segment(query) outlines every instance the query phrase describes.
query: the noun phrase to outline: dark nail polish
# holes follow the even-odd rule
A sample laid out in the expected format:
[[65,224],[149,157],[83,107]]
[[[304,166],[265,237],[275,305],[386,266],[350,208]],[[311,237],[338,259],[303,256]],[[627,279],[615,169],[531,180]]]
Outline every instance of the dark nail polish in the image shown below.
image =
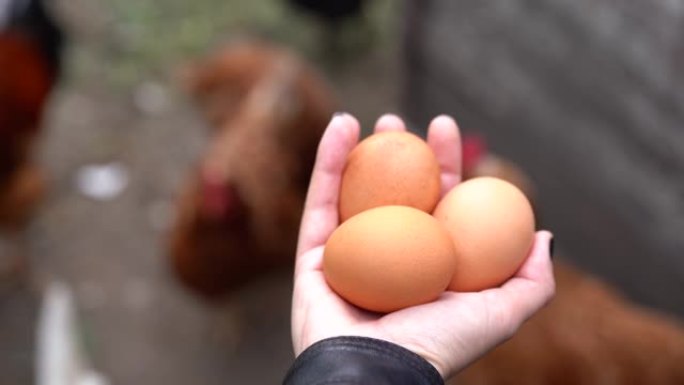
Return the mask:
[[554,257],[554,243],[555,239],[553,238],[552,237],[549,243],[549,251],[551,259],[555,258]]

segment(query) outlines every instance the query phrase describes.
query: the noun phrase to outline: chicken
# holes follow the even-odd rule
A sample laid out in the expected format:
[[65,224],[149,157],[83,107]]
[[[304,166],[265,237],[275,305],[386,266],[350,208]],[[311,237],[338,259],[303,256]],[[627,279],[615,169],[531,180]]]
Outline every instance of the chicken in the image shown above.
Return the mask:
[[[554,384],[611,385],[634,384],[684,384],[684,327],[680,322],[648,309],[635,305],[619,295],[617,291],[588,274],[566,263],[554,261],[557,293],[552,302],[524,324],[514,337],[483,357],[454,378],[451,383],[461,385]],[[529,194],[531,183],[522,170],[509,161],[486,152],[484,138],[476,136],[464,136],[464,174],[466,178],[486,175],[499,177],[512,182]]]
[[179,199],[178,217],[171,236],[171,261],[175,272],[182,282],[207,298],[217,298],[246,283],[259,274],[276,268],[289,267],[293,264],[299,223],[318,142],[333,112],[334,102],[327,85],[320,76],[291,53],[262,43],[244,42],[226,49],[200,66],[190,78],[191,88],[209,120],[215,127],[212,140],[197,169],[190,177],[184,193]]
[[59,73],[59,60],[62,44],[62,36],[57,26],[47,13],[41,1],[36,0],[18,1],[0,2],[0,77],[0,228],[16,229],[24,223],[42,192],[42,173],[32,162],[32,147],[39,132],[43,110],[48,96],[54,85]]
[[58,77],[60,66],[59,60],[62,46],[62,33],[39,0],[0,0],[0,233],[0,287],[25,276],[27,261],[23,256],[21,237],[22,230],[44,192],[44,180],[42,170],[33,162],[33,146],[39,134],[44,107],[48,97]]
[[468,179],[480,176],[490,176],[500,178],[509,182],[515,185],[522,190],[529,199],[533,201],[535,193],[532,181],[530,179],[519,166],[510,161],[488,151],[486,140],[483,136],[476,134],[465,134],[462,140],[463,162],[463,175],[464,179]]
[[365,17],[364,8],[368,2],[364,0],[330,0],[326,1],[310,0],[287,0],[294,8],[310,14],[318,23],[321,28],[317,45],[322,64],[334,67],[358,55],[360,51],[371,49],[377,37],[377,33],[371,20]]
[[461,385],[552,384],[612,385],[633,384],[684,384],[684,329],[680,323],[650,310],[636,306],[623,298],[612,289],[598,280],[565,264],[555,263],[555,274],[557,282],[557,295],[550,305],[531,318],[513,338],[486,355],[456,377],[452,383]]
[[340,20],[360,14],[363,8],[364,2],[363,0],[334,0],[328,1],[306,0],[289,0],[290,3],[297,7],[299,7],[324,19],[329,23],[337,24]]

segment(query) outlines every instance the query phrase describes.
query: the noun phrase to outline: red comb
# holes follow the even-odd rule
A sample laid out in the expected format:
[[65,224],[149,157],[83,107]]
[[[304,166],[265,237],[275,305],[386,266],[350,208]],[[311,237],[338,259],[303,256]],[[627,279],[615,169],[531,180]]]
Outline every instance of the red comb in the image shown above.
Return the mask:
[[481,159],[487,152],[487,145],[484,136],[479,134],[467,134],[462,139],[462,153],[463,165],[462,165],[464,173],[468,173]]
[[238,194],[235,188],[228,182],[206,175],[202,180],[201,203],[201,208],[203,213],[213,218],[226,218],[236,211],[238,204]]

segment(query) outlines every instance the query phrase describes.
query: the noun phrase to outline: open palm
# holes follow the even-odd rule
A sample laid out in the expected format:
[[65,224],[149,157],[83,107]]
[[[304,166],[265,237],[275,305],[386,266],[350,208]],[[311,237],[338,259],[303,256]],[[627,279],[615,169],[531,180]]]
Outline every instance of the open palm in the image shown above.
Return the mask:
[[[326,241],[339,224],[338,201],[341,178],[347,156],[359,140],[360,124],[349,114],[336,115],[330,123],[320,143],[301,224],[295,271],[292,316],[292,331],[294,348],[297,355],[314,343],[326,338],[340,336],[363,336],[387,340],[417,353],[434,365],[443,377],[447,378],[511,336],[523,322],[550,300],[554,292],[554,283],[549,254],[550,232],[544,231],[538,232],[530,255],[515,276],[498,288],[471,293],[444,292],[436,301],[386,314],[377,314],[360,309],[342,299],[327,285],[322,269],[323,250]],[[460,170],[461,148],[458,128],[452,118],[441,116],[433,120],[428,129],[427,141],[433,150],[441,166],[442,195],[461,181]],[[376,122],[375,131],[406,130],[404,123],[398,117],[386,115]]]

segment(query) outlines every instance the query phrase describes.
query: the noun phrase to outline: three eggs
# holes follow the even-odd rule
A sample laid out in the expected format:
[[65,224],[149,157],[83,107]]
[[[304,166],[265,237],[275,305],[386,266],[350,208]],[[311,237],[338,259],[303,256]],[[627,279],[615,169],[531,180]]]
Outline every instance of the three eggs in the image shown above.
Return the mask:
[[513,185],[500,179],[487,177],[475,178],[459,184],[441,197],[441,175],[439,162],[426,142],[416,135],[406,132],[384,132],[371,135],[356,146],[349,155],[342,178],[339,201],[340,225],[327,241],[324,252],[323,271],[329,286],[339,295],[354,305],[372,311],[385,313],[434,301],[445,291],[478,291],[498,286],[514,275],[528,255],[534,241],[535,221],[531,205],[523,193]]

